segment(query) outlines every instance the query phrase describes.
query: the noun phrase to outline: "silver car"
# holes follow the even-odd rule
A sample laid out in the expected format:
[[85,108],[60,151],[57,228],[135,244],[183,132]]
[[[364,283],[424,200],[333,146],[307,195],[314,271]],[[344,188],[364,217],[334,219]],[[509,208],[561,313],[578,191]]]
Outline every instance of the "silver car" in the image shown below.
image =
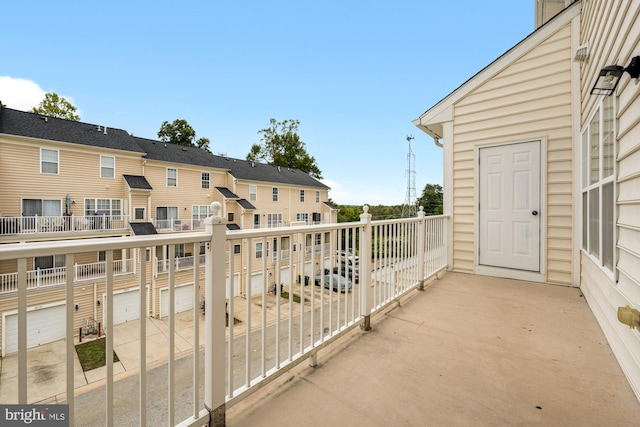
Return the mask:
[[322,282],[324,287],[328,289],[331,287],[331,283],[334,291],[347,292],[352,289],[352,283],[347,279],[343,276],[334,273],[334,274],[319,275],[315,277],[315,285],[319,287]]

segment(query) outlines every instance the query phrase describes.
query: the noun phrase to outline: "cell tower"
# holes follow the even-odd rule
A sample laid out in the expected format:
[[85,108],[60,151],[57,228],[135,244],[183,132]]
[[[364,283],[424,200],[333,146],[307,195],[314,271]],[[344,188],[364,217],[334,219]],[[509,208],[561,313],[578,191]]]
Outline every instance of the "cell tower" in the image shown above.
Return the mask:
[[415,137],[412,135],[407,135],[406,139],[408,142],[407,165],[406,175],[407,179],[407,183],[406,196],[402,211],[402,218],[414,217],[416,214],[416,205],[415,205],[417,198],[416,194],[415,181],[416,172],[415,167],[415,155],[412,150],[412,141]]

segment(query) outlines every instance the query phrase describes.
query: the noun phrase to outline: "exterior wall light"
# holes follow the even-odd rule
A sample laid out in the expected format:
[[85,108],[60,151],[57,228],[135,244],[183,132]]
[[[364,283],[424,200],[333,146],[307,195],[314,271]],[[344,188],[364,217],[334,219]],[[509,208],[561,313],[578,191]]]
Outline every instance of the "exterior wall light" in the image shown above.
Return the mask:
[[626,68],[618,65],[613,65],[607,66],[601,70],[595,83],[590,93],[592,95],[603,95],[607,96],[614,93],[620,79],[625,71],[629,74],[631,78],[637,79],[640,75],[640,56],[634,57]]

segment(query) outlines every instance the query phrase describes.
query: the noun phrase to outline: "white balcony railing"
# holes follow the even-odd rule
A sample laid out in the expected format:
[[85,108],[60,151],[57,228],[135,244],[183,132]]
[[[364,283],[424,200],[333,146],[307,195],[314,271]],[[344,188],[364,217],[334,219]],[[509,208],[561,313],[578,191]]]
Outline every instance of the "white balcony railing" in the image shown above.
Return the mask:
[[204,219],[197,219],[191,218],[189,219],[168,219],[164,220],[156,219],[152,221],[157,230],[163,232],[179,232],[204,231]]
[[[58,267],[54,268],[30,270],[26,271],[27,289],[34,289],[62,285],[66,283],[66,267]],[[106,261],[86,264],[77,264],[73,266],[74,272],[74,281],[79,282],[85,280],[99,279],[106,277]],[[0,274],[0,294],[18,292],[18,272]],[[115,260],[113,263],[114,276],[120,276],[135,273],[133,259],[126,259],[124,260]]]
[[4,235],[17,235],[43,233],[64,233],[90,231],[119,230],[127,229],[128,225],[128,217],[125,215],[102,215],[80,216],[71,215],[67,216],[39,216],[34,216],[0,217],[0,237]]
[[[169,271],[169,267],[173,264],[174,268],[174,271],[183,271],[193,269],[195,264],[195,256],[188,256],[184,257],[175,257],[172,263],[169,259],[155,259],[156,267],[155,274],[166,273]],[[204,254],[198,256],[199,258],[199,266],[204,267],[205,258]]]
[[[147,364],[146,322],[139,322],[139,343],[132,360],[138,360],[137,400],[114,394],[113,345],[118,332],[113,325],[114,277],[108,274],[105,283],[103,330],[109,331],[106,336],[106,362],[104,386],[90,398],[76,399],[74,393],[74,327],[67,322],[66,335],[67,364],[65,388],[71,426],[76,416],[82,418],[82,424],[111,425],[120,413],[133,424],[144,425],[218,426],[224,424],[225,410],[307,358],[314,364],[319,350],[358,325],[368,330],[371,316],[413,289],[422,287],[425,280],[447,267],[448,217],[426,217],[420,212],[417,218],[373,222],[366,209],[359,222],[270,229],[227,231],[226,222],[219,214],[211,217],[205,231],[119,238],[81,239],[61,243],[52,242],[0,245],[0,260],[18,259],[17,333],[18,341],[17,397],[14,402],[26,405],[30,378],[27,371],[27,332],[28,284],[25,261],[34,256],[66,254],[67,266],[72,265],[74,255],[101,250],[106,251],[105,271],[114,268],[113,253],[124,250],[145,252],[146,248],[168,245],[169,251],[167,289],[169,308],[177,303],[176,289],[191,289],[194,305],[201,300],[199,288],[203,288],[206,311],[202,320],[199,310],[192,310],[191,333],[180,332],[181,337],[191,335],[192,348],[199,349],[202,341],[204,353],[193,351],[188,359],[178,359],[175,342],[177,320],[173,309],[168,309],[165,359],[167,366],[162,375],[166,388],[148,385],[147,376],[153,375]],[[339,253],[349,250],[358,256],[359,282],[345,282],[345,289],[313,285],[324,283],[325,268],[340,267]],[[260,241],[263,247],[276,239],[279,249],[284,241],[296,245],[296,251],[289,252],[288,262],[282,263],[282,257],[255,259],[254,249]],[[174,271],[191,263],[191,268],[204,264],[205,275],[193,274],[193,288],[176,287]],[[174,250],[176,244],[199,244],[205,242],[207,250],[204,256],[176,261]],[[145,276],[147,260],[142,256],[133,286],[153,290]],[[157,297],[140,291],[137,295],[141,312]],[[66,319],[74,317],[74,292],[66,292]],[[225,320],[239,311],[245,313],[241,323]],[[97,416],[96,406],[106,409],[102,418],[88,419]],[[237,245],[252,252],[235,253]],[[148,410],[147,399],[153,399],[153,411]],[[309,286],[305,286],[301,276],[309,276]],[[244,270],[249,260],[255,271]],[[288,292],[288,300],[283,298],[282,291]],[[203,336],[199,333],[204,320]],[[219,203],[213,210],[220,212]],[[180,405],[174,403],[179,395]]]

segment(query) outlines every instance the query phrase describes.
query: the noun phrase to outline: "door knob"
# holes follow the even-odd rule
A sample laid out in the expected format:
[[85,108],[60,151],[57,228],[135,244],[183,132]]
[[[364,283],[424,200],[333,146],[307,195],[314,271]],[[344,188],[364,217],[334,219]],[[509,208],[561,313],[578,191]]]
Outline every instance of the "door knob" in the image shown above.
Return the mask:
[[533,212],[532,210],[532,215],[536,216],[537,214],[538,216],[538,211],[534,210]]

